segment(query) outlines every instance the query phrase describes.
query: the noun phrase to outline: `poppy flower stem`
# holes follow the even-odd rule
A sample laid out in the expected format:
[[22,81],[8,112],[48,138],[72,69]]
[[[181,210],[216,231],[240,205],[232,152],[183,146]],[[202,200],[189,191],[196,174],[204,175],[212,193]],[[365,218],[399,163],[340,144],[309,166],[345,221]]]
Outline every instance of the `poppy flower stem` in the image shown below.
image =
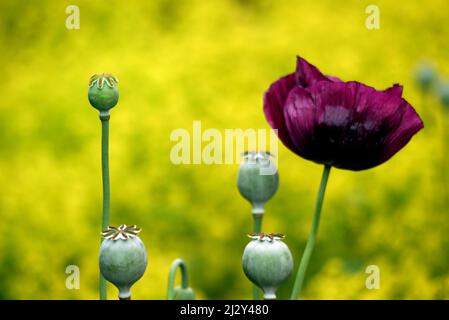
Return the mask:
[[[441,193],[439,201],[443,209],[447,208],[448,198],[448,192],[446,187],[448,175],[447,169],[448,162],[448,158],[447,153],[449,149],[448,138],[448,132],[447,127],[449,123],[447,119],[448,114],[443,109],[443,114],[442,118],[443,123],[442,128],[442,155],[440,172],[439,174],[441,178]],[[438,204],[438,200],[434,202]]]
[[[262,224],[263,214],[253,214],[253,233],[260,233],[262,228]],[[253,300],[260,300],[262,295],[261,294],[261,290],[255,285],[253,285]]]
[[[109,225],[110,219],[110,189],[109,166],[109,122],[110,116],[109,111],[100,111],[100,118],[102,125],[102,141],[101,145],[102,151],[102,170],[103,192],[103,198],[102,221],[102,231],[107,229]],[[107,282],[100,272],[100,281],[99,286],[100,296],[100,300],[107,300]]]
[[316,201],[315,209],[313,217],[311,229],[304,253],[303,254],[298,270],[293,289],[291,296],[291,300],[296,300],[300,295],[304,280],[307,268],[316,240],[317,234],[323,202],[327,183],[331,167],[331,166],[326,164],[323,171],[320,185]]

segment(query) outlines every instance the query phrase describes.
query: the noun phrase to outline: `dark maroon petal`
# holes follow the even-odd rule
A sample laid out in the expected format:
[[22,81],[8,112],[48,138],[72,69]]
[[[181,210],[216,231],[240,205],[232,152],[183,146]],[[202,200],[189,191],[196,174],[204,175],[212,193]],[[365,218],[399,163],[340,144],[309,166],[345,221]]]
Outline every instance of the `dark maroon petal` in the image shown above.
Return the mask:
[[328,125],[343,126],[347,125],[352,119],[353,115],[356,111],[354,105],[359,86],[357,83],[348,83],[340,82],[336,83],[324,82],[320,82],[309,89],[313,97],[318,113],[317,119],[318,123],[325,123]]
[[411,105],[402,98],[403,88],[397,84],[382,91],[355,81],[343,82],[338,78],[325,75],[301,57],[297,57],[297,68],[295,73],[280,79],[271,85],[264,98],[264,112],[271,127],[279,129],[278,136],[286,146],[301,157],[322,164],[327,164],[339,168],[357,171],[372,168],[388,160],[408,143],[414,134],[423,128],[423,123]]
[[402,85],[396,84],[393,85],[393,86],[384,90],[383,92],[387,94],[391,95],[400,96],[398,97],[402,98],[403,89]]
[[297,62],[296,66],[295,79],[298,85],[305,88],[309,87],[313,85],[318,81],[322,81],[341,82],[339,78],[322,74],[315,66],[309,63],[304,59],[297,55]]
[[357,82],[349,82],[355,84],[358,88],[355,104],[356,114],[354,121],[363,122],[365,127],[380,125],[381,122],[389,121],[388,122],[389,127],[393,127],[400,122],[401,116],[401,112],[398,113],[397,109],[402,100],[401,96],[403,87],[396,85],[383,91],[378,91],[371,87]]
[[294,74],[290,74],[281,78],[270,86],[264,96],[264,110],[265,116],[270,126],[274,129],[278,129],[278,136],[283,143],[289,148],[292,149],[293,145],[287,130],[284,117],[284,108],[289,92],[296,86]]
[[341,79],[335,76],[325,75],[325,77],[329,80],[333,82],[343,82]]
[[396,129],[390,132],[385,141],[385,149],[384,156],[382,160],[386,161],[390,158],[406,145],[415,134],[425,126],[419,116],[412,106],[403,98],[398,108],[401,112],[402,116],[399,124]]
[[[364,170],[378,165],[387,160],[410,140],[411,136],[421,128],[421,122],[412,108],[403,106],[400,87],[396,86],[384,91],[377,91],[370,87],[357,82],[339,83],[333,83],[326,81],[322,81],[307,89],[296,88],[291,91],[286,103],[285,116],[288,130],[295,147],[294,152],[305,158],[320,163],[329,164],[339,168],[353,170]],[[405,119],[409,119],[408,125],[404,125]]]
[[297,86],[289,93],[285,106],[284,115],[288,132],[293,145],[292,151],[305,158],[308,158],[309,150],[310,146],[313,142],[313,136],[316,117],[316,109],[313,101],[308,91],[298,86]]
[[313,135],[313,142],[309,147],[310,153],[308,158],[319,163],[329,164],[342,169],[361,170],[375,165],[379,160],[382,154],[381,146],[382,134],[376,118],[366,122],[369,113],[366,106],[357,105],[358,101],[369,103],[369,94],[375,90],[356,82],[340,83],[320,82],[309,89],[316,106],[316,124]]

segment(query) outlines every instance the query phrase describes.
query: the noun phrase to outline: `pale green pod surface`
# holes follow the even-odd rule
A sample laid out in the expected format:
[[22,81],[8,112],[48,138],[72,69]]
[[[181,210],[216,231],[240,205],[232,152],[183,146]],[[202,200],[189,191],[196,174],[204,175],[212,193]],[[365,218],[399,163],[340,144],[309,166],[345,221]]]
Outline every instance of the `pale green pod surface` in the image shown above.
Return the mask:
[[133,236],[125,239],[121,238],[117,239],[103,239],[100,249],[99,263],[100,265],[100,271],[104,278],[115,285],[119,290],[119,298],[124,299],[131,298],[130,288],[135,282],[142,277],[146,269],[147,263],[147,253],[144,245],[138,236]]
[[438,76],[436,70],[432,67],[434,66],[424,63],[418,67],[418,68],[416,72],[416,81],[423,91],[428,91],[432,85],[436,82]]
[[173,301],[174,300],[195,300],[195,294],[193,290],[189,287],[184,289],[179,286],[174,289]]
[[92,106],[100,111],[107,111],[116,105],[118,101],[119,97],[119,93],[116,85],[118,82],[117,78],[110,74],[97,74],[91,77],[89,84],[88,95],[89,102]]
[[275,166],[268,153],[256,153],[252,152],[247,154],[239,169],[237,185],[241,195],[251,203],[253,207],[253,213],[263,213],[264,204],[276,193],[279,183],[279,177],[276,166]]
[[276,299],[275,293],[278,288],[290,275],[293,270],[293,259],[290,251],[287,245],[281,240],[277,238],[272,238],[265,236],[258,239],[253,239],[246,247],[243,254],[243,270],[248,279],[264,291],[264,299]]

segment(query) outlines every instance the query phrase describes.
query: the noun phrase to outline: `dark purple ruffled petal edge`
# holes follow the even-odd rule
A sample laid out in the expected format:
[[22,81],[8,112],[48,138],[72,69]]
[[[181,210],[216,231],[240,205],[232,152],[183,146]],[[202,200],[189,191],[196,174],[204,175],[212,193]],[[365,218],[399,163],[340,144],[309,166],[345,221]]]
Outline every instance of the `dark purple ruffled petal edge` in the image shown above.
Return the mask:
[[339,78],[323,74],[317,67],[311,64],[307,61],[298,55],[297,58],[296,65],[295,78],[297,85],[298,85],[304,88],[307,88],[311,86],[320,81],[339,82],[343,82]]
[[404,99],[402,99],[401,103],[398,107],[403,111],[401,119],[400,124],[397,128],[388,135],[385,142],[386,146],[385,154],[383,158],[383,162],[387,161],[406,145],[417,132],[424,128],[424,124],[422,120],[419,116],[415,109]]
[[294,72],[279,79],[271,85],[264,95],[264,99],[263,108],[265,116],[272,129],[278,129],[277,133],[280,140],[283,142],[285,146],[294,151],[294,147],[286,127],[284,116],[284,111],[285,103],[290,92],[296,85]]

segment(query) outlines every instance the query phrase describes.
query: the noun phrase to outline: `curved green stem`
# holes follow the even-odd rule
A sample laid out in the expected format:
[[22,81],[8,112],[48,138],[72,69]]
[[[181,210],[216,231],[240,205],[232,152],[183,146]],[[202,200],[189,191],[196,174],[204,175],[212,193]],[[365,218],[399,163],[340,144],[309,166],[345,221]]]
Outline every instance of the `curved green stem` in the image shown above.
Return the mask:
[[323,202],[327,183],[331,167],[330,165],[325,165],[322,175],[321,181],[316,202],[313,218],[311,230],[309,236],[304,253],[300,262],[292,293],[291,295],[291,299],[294,300],[298,298],[301,292],[307,268],[316,240],[317,234]]
[[167,300],[173,300],[174,294],[174,289],[176,274],[176,272],[178,268],[179,267],[181,271],[181,288],[183,289],[187,289],[188,287],[188,280],[187,267],[185,263],[182,259],[178,259],[174,260],[170,268],[168,280],[167,296]]
[[[253,214],[253,233],[260,233],[262,228],[262,224],[263,214]],[[255,285],[253,285],[253,300],[260,300],[261,298],[261,290]]]
[[[110,189],[109,166],[109,121],[110,117],[109,112],[104,112],[100,111],[100,118],[102,125],[102,141],[101,145],[102,151],[102,170],[103,192],[103,198],[102,221],[102,231],[106,229],[109,225],[110,221]],[[100,296],[100,300],[107,300],[107,282],[105,278],[100,274],[100,281],[99,286]]]

